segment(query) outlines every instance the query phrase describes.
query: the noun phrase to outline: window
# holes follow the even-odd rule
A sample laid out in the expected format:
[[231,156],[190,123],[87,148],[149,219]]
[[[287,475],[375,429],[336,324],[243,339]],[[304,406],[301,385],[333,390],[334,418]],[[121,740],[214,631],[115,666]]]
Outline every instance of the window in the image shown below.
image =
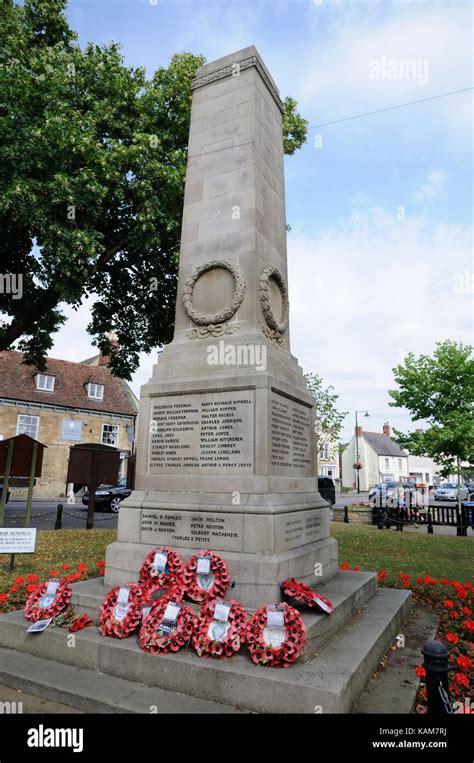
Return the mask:
[[102,400],[104,396],[104,385],[92,383],[87,383],[87,393],[89,398]]
[[329,447],[327,444],[323,444],[320,448],[320,458],[324,460],[328,460],[329,458]]
[[425,473],[425,479],[426,483],[430,483],[430,473]]
[[389,469],[389,458],[385,458],[385,468]]
[[119,429],[119,425],[104,424],[102,428],[102,444],[117,447],[118,445]]
[[398,460],[398,469],[401,470],[402,468],[402,460],[400,457]]
[[18,415],[17,424],[17,434],[24,434],[28,435],[34,439],[38,439],[39,423],[39,416]]
[[36,389],[41,390],[53,392],[55,384],[55,377],[51,375],[37,374],[36,377]]

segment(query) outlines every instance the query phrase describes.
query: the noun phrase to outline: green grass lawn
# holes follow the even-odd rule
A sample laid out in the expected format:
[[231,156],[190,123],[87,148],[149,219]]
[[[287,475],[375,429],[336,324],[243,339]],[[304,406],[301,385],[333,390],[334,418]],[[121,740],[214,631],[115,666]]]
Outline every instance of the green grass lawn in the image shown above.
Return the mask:
[[[414,578],[429,575],[436,578],[446,577],[464,582],[472,579],[474,546],[472,538],[459,538],[452,536],[423,535],[405,532],[401,533],[358,525],[346,525],[342,523],[331,523],[331,533],[339,543],[339,560],[369,571],[387,570],[388,576],[385,583],[398,581],[398,572],[408,573]],[[39,575],[41,579],[49,579],[49,570],[56,569],[63,575],[76,571],[78,563],[83,563],[89,567],[85,577],[98,574],[95,562],[105,559],[106,546],[116,540],[116,531],[100,529],[85,530],[39,530],[36,554],[17,556],[15,571],[11,576],[8,572],[9,556],[0,556],[0,591],[11,585],[14,578],[32,573]],[[70,569],[66,572],[60,570],[62,563],[70,564]]]
[[[39,530],[37,536],[37,549],[35,554],[24,554],[16,556],[14,574],[8,574],[8,565],[10,557],[6,555],[0,555],[0,590],[4,590],[5,584],[11,584],[14,578],[18,576],[24,576],[31,573],[39,575],[41,579],[49,579],[49,571],[57,568],[62,576],[76,571],[79,563],[86,564],[92,574],[99,574],[95,566],[97,561],[105,559],[106,546],[116,540],[116,530],[93,529],[89,530]],[[70,565],[70,570],[64,572],[60,568],[63,563]]]
[[413,578],[429,575],[437,579],[441,578],[456,579],[463,582],[473,579],[474,542],[472,538],[409,533],[385,530],[381,531],[374,527],[339,523],[332,522],[331,527],[331,534],[339,543],[339,562],[350,562],[351,567],[357,565],[363,570],[379,572],[383,568],[388,574],[385,582],[395,582],[399,572],[409,573]]

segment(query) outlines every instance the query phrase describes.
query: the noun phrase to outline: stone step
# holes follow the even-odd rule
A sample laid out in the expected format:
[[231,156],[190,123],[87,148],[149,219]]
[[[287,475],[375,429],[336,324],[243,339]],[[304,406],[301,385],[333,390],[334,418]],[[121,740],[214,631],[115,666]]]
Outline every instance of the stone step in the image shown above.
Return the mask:
[[106,675],[9,649],[0,648],[0,683],[61,704],[56,712],[64,712],[63,706],[68,705],[76,709],[89,713],[143,713],[158,714],[169,713],[192,714],[196,713],[203,714],[242,713],[242,711],[220,704],[138,683],[113,676]]
[[[334,608],[333,613],[329,616],[301,609],[307,632],[307,640],[303,655],[303,659],[309,659],[334,635],[340,631],[351,619],[359,613],[377,591],[377,578],[375,573],[367,572],[339,572],[328,583],[316,586],[317,591],[332,601]],[[85,613],[97,623],[100,606],[110,587],[105,587],[102,578],[91,579],[73,585],[73,595],[71,601],[78,614]],[[194,606],[197,612],[199,606]]]
[[134,683],[155,686],[167,691],[254,712],[281,712],[281,708],[288,708],[288,712],[313,713],[317,707],[324,712],[350,712],[376,668],[381,657],[399,632],[410,610],[411,591],[380,588],[359,614],[343,629],[323,646],[318,655],[308,662],[300,661],[284,671],[254,665],[245,649],[229,661],[200,658],[190,649],[162,656],[147,654],[139,648],[136,637],[120,640],[101,637],[97,629],[89,628],[77,633],[73,640],[65,629],[51,628],[40,634],[28,634],[22,611],[0,615],[0,646],[85,670],[98,672]]

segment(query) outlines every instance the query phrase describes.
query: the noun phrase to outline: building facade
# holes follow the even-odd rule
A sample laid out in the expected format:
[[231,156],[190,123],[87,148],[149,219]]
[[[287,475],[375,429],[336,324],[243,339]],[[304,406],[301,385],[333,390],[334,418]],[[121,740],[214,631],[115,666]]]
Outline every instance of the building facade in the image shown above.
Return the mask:
[[320,437],[318,452],[318,475],[328,477],[334,480],[335,482],[340,479],[339,452],[339,441],[335,438],[323,433]]
[[342,481],[343,487],[354,488],[357,482],[357,472],[354,466],[357,462],[362,466],[359,470],[359,483],[361,492],[367,491],[376,484],[388,481],[398,481],[409,476],[408,454],[395,442],[390,437],[390,425],[385,422],[382,433],[365,432],[360,425],[342,454]]
[[[34,367],[23,364],[23,353],[14,351],[0,353],[0,440],[22,433],[28,434],[48,447],[44,455],[42,476],[37,482],[34,494],[36,499],[55,499],[66,495],[66,480],[70,446],[80,443],[102,443],[119,448],[121,452],[121,474],[125,474],[127,456],[133,452],[138,401],[125,381],[113,376],[107,367],[107,358],[100,355],[78,364],[48,357],[46,371],[40,374]],[[13,488],[12,499],[23,497],[23,491]]]

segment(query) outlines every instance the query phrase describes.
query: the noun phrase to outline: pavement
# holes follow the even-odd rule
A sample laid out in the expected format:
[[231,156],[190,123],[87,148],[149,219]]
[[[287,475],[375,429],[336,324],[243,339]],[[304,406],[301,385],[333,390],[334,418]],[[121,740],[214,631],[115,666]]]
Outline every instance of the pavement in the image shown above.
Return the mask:
[[[59,502],[63,505],[62,524],[62,529],[85,529],[87,518],[87,507],[83,505],[80,499],[76,499],[76,504],[68,504],[64,498],[53,501],[33,501],[31,526],[40,529],[54,529]],[[11,501],[6,505],[4,527],[23,527],[26,508],[26,501]],[[118,514],[106,511],[96,511],[94,515],[94,528],[117,529]]]
[[9,714],[81,714],[83,711],[62,703],[49,700],[0,684],[0,715],[8,713]]

